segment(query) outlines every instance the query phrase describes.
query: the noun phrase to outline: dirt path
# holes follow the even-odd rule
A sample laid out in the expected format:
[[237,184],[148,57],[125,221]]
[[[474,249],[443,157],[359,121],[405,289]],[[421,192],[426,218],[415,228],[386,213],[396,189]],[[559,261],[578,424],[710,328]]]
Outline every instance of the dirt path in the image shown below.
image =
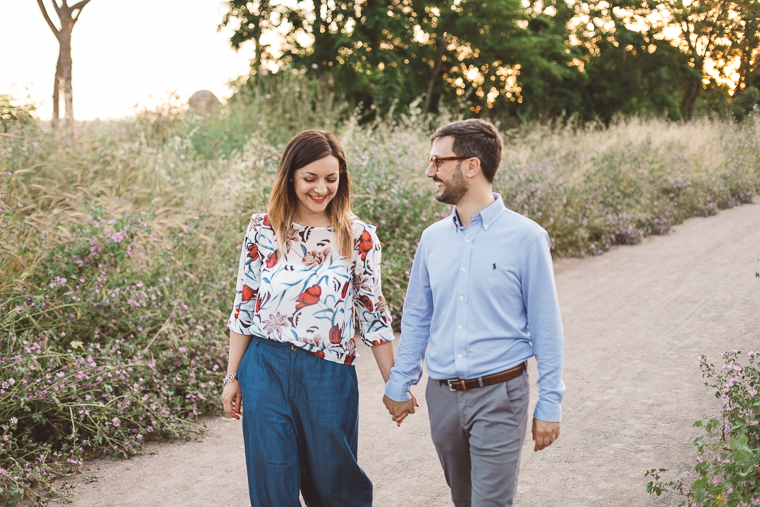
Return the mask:
[[[645,493],[643,473],[647,468],[664,467],[678,472],[689,469],[695,455],[691,442],[697,434],[693,421],[716,415],[719,405],[703,384],[697,358],[703,352],[716,361],[722,349],[760,349],[760,282],[753,274],[760,269],[760,205],[756,204],[720,212],[716,217],[690,220],[665,237],[654,237],[637,246],[619,248],[598,258],[561,260],[555,267],[566,332],[566,394],[561,438],[552,447],[540,453],[532,453],[529,440],[525,443],[517,502],[521,507],[540,507],[676,505],[675,499],[656,499]],[[85,465],[75,487],[73,507],[110,506],[244,506],[248,504],[240,424],[216,419],[208,420],[210,431],[200,443],[150,445],[145,455],[128,461],[99,460]],[[397,429],[381,406],[382,383],[369,351],[365,350],[357,367],[360,379],[360,462],[375,485],[376,507],[452,505],[430,438],[422,385],[415,389],[424,406]],[[536,371],[531,365],[534,403]]]

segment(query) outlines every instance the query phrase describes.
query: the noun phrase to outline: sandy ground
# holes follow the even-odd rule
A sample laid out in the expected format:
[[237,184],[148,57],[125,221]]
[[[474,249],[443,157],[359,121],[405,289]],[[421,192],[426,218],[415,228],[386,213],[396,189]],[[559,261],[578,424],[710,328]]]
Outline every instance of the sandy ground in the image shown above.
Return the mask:
[[[717,362],[722,349],[760,349],[760,282],[753,273],[760,270],[760,205],[754,204],[720,212],[716,217],[691,219],[666,236],[650,238],[635,247],[622,247],[596,258],[562,260],[556,263],[557,282],[566,332],[566,393],[561,437],[551,448],[535,454],[528,439],[524,448],[517,502],[521,507],[540,507],[677,505],[677,498],[651,498],[645,491],[644,470],[659,466],[678,472],[690,469],[696,454],[691,441],[699,434],[692,422],[718,414],[719,405],[703,383],[697,357],[704,352]],[[73,479],[73,506],[249,506],[240,423],[217,418],[206,420],[209,430],[200,442],[149,445],[145,454],[127,461],[98,460],[84,464],[81,475]],[[361,393],[359,461],[375,484],[375,506],[451,506],[448,491],[430,439],[422,385],[415,388],[423,407],[398,429],[381,406],[382,383],[369,351],[364,350],[357,365]],[[531,364],[533,404],[536,397],[536,368]]]

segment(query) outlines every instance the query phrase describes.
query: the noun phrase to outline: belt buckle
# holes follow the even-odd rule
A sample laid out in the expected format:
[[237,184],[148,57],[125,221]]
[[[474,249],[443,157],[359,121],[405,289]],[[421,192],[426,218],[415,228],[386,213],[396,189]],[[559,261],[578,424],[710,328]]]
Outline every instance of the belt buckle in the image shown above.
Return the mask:
[[458,389],[455,389],[453,383],[461,382],[461,379],[455,378],[457,379],[449,379],[446,381],[449,389],[452,392],[454,392]]

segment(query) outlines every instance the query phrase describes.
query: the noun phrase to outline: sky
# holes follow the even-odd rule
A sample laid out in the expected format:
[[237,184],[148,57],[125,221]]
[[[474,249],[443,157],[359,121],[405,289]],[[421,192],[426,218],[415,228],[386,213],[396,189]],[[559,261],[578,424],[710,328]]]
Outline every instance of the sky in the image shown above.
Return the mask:
[[[222,100],[232,95],[225,83],[247,73],[254,51],[251,43],[236,53],[228,43],[232,30],[216,32],[224,11],[222,0],[92,0],[84,8],[72,34],[74,114],[76,120],[118,118],[133,115],[135,106],[152,107],[167,99],[170,93],[177,92],[184,102],[196,91],[208,88]],[[45,21],[35,0],[0,0],[0,94],[9,94],[20,102],[29,97],[37,108],[36,115],[43,120],[51,119],[53,83],[59,43]],[[50,0],[44,1],[55,24],[59,24]],[[61,104],[61,116],[65,107]]]

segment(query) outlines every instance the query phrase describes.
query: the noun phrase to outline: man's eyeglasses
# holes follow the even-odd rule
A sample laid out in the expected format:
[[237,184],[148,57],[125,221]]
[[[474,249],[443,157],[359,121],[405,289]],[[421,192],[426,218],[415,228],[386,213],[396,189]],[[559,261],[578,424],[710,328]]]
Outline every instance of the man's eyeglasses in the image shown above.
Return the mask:
[[464,160],[473,157],[446,157],[428,156],[427,159],[430,164],[433,164],[436,170],[439,170],[443,162],[447,161],[460,160]]

